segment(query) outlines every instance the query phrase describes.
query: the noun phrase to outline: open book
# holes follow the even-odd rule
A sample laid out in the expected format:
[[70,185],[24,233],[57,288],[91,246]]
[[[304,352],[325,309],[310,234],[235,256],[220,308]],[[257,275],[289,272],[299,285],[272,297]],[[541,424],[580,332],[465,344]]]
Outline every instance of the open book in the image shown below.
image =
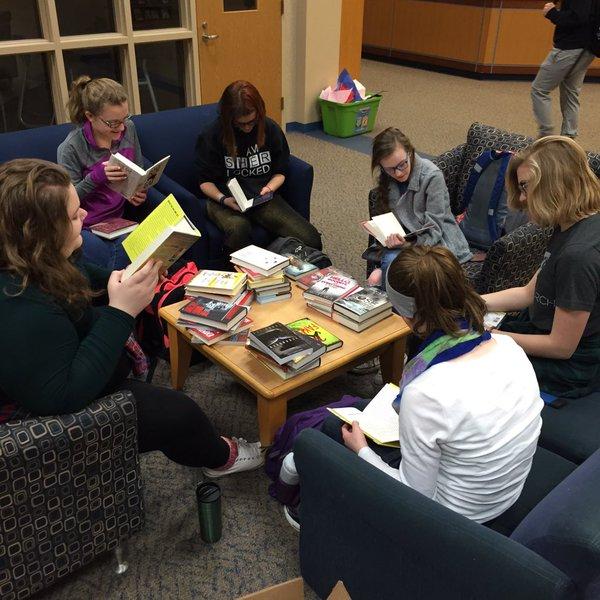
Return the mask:
[[271,193],[266,194],[249,199],[247,197],[238,182],[236,178],[232,178],[226,183],[241,211],[244,212],[250,208],[257,206],[266,202],[272,198],[273,194]]
[[388,235],[397,234],[406,239],[414,238],[418,235],[434,226],[432,222],[424,227],[409,233],[405,232],[402,226],[392,211],[384,214],[374,216],[370,221],[365,221],[361,222],[362,227],[368,231],[372,236],[376,238],[379,243],[384,246]]
[[134,196],[137,192],[146,190],[156,184],[160,178],[170,157],[171,156],[167,156],[145,170],[124,156],[117,152],[111,156],[108,162],[111,165],[116,165],[122,168],[127,174],[127,179],[117,182],[110,182],[109,187],[114,190],[120,192],[124,197],[129,199]]
[[143,266],[150,259],[161,260],[165,269],[169,267],[194,243],[201,237],[200,233],[187,217],[172,194],[162,201],[123,242],[123,246],[132,262],[124,271],[122,278],[127,279]]
[[399,418],[391,404],[399,393],[399,387],[388,382],[371,401],[367,407],[362,411],[353,407],[339,408],[328,408],[329,411],[348,424],[357,421],[365,435],[378,444],[384,446],[399,447]]

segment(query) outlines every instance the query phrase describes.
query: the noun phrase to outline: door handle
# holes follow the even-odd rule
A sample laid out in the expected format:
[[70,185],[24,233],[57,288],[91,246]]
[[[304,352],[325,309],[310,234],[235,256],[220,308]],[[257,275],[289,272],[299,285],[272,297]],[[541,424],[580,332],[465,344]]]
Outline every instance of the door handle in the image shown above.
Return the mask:
[[210,41],[219,38],[219,35],[217,34],[212,34],[202,33],[202,40],[205,41]]

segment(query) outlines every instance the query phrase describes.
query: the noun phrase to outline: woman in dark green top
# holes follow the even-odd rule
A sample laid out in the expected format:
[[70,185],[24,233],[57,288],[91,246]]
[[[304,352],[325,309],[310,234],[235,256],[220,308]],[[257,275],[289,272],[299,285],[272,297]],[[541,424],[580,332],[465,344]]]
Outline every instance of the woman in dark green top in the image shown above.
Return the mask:
[[[78,265],[72,258],[82,244],[81,229],[86,213],[80,206],[79,199],[66,171],[52,163],[31,159],[18,159],[0,165],[0,346],[0,422],[28,415],[62,414],[81,410],[101,396],[117,390],[131,390],[136,398],[138,423],[138,444],[141,452],[159,450],[176,462],[193,467],[208,467],[209,474],[219,475],[257,467],[262,463],[259,444],[218,436],[206,416],[191,398],[179,392],[128,379],[129,365],[123,348],[132,331],[135,318],[152,299],[161,264],[150,262],[128,280],[121,281],[121,271],[110,272],[87,265]],[[107,306],[93,307],[90,300],[107,293]]]

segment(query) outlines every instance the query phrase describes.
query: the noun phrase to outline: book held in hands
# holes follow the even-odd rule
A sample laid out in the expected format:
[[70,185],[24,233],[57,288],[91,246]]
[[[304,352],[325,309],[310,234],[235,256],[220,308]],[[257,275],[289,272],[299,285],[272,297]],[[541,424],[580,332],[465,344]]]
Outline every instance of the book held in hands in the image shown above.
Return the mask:
[[111,240],[131,232],[138,226],[138,223],[124,218],[115,217],[95,224],[90,227],[90,230],[95,234],[100,237]]
[[272,199],[273,194],[271,193],[256,196],[249,199],[244,192],[236,178],[232,178],[226,183],[232,195],[242,212],[244,212],[249,209],[260,205]]
[[433,227],[433,223],[427,225],[417,230],[410,232],[406,232],[396,217],[392,212],[374,216],[371,220],[361,222],[361,226],[376,239],[382,246],[386,246],[386,239],[391,235],[396,234],[406,239],[414,239],[421,233]]
[[161,261],[164,269],[168,268],[183,255],[186,250],[201,237],[199,230],[194,226],[185,214],[172,193],[162,201],[123,242],[123,247],[131,261],[130,265],[124,270],[122,278],[127,279],[143,266],[150,259]]
[[144,169],[126,157],[117,152],[110,157],[108,164],[118,166],[127,173],[127,178],[121,181],[111,182],[108,183],[109,187],[114,190],[121,193],[125,198],[130,199],[138,192],[147,190],[158,182],[165,168],[170,156],[165,157],[147,169]]

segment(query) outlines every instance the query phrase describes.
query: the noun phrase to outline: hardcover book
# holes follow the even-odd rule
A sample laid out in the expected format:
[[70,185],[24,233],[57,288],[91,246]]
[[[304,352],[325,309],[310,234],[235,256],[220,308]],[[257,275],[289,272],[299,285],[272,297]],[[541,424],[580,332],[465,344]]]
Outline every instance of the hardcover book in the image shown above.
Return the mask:
[[111,240],[122,235],[129,233],[135,229],[139,223],[122,218],[115,217],[95,224],[89,228],[92,232],[100,237]]
[[308,317],[302,318],[287,324],[290,329],[297,331],[307,336],[315,338],[326,347],[326,351],[330,351],[338,348],[343,345],[343,341],[332,333]]
[[392,315],[392,307],[378,313],[372,317],[359,322],[336,311],[332,311],[331,318],[335,321],[357,332],[360,332],[378,323],[391,315]]
[[164,199],[139,225],[136,229],[127,236],[122,245],[131,261],[130,265],[124,270],[122,278],[127,279],[143,266],[148,260],[152,259],[161,261],[164,269],[168,268],[194,243],[201,237],[200,233],[187,217],[172,194]]
[[318,358],[309,362],[298,368],[294,368],[288,364],[279,365],[268,356],[261,352],[253,348],[249,348],[250,353],[263,365],[283,379],[286,380],[311,370],[319,367],[322,359]]
[[301,276],[296,280],[296,284],[300,287],[304,289],[310,288],[312,285],[330,273],[338,273],[344,276],[348,276],[346,274],[332,266],[330,266]]
[[351,293],[358,287],[356,280],[340,273],[331,272],[303,292],[304,299],[330,306],[337,300]]
[[259,273],[264,276],[270,276],[282,270],[289,265],[289,259],[285,257],[254,245],[250,245],[231,254],[230,258],[232,263]]
[[191,343],[200,343],[206,345],[212,345],[235,335],[245,334],[247,338],[247,332],[253,321],[246,316],[236,329],[229,332],[212,327],[199,325],[186,328],[192,335]]
[[302,260],[293,255],[287,255],[290,261],[290,265],[284,269],[284,274],[290,279],[295,281],[304,275],[318,270],[317,266],[311,263]]
[[368,286],[369,287],[359,288],[350,294],[334,302],[332,309],[358,322],[368,319],[385,310],[391,308],[391,304],[385,292],[379,288]]
[[180,314],[184,319],[228,331],[234,328],[247,314],[249,308],[232,303],[227,303],[202,297],[196,297],[189,302],[180,309]]
[[125,180],[117,182],[109,182],[109,187],[114,190],[121,193],[124,197],[129,199],[134,196],[137,192],[146,190],[156,184],[160,178],[170,157],[171,156],[167,156],[150,167],[146,170],[136,164],[124,156],[117,152],[111,156],[108,162],[111,165],[117,165],[128,174]]
[[275,360],[280,365],[305,356],[311,354],[315,348],[303,337],[278,321],[268,326],[251,332],[250,331],[249,338],[250,343],[263,352]]

